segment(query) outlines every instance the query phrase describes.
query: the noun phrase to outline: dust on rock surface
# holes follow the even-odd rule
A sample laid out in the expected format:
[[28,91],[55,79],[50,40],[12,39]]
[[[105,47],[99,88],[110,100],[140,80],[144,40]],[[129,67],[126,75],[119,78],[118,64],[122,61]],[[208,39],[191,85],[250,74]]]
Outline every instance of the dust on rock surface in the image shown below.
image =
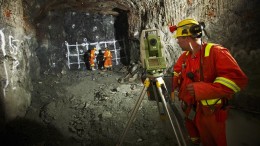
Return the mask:
[[[143,88],[143,83],[139,80],[129,83],[119,83],[118,79],[125,74],[121,72],[111,71],[104,72],[99,70],[93,71],[69,71],[64,74],[52,75],[46,75],[39,81],[35,82],[32,103],[26,115],[26,119],[34,120],[47,127],[53,127],[60,133],[59,138],[51,132],[47,132],[48,137],[53,137],[51,143],[54,145],[94,145],[105,146],[116,145],[129,119],[131,112],[135,105],[137,100],[140,95]],[[145,97],[137,113],[135,120],[131,125],[125,137],[123,145],[126,146],[136,145],[163,146],[177,145],[173,132],[170,128],[170,124],[166,121],[160,120],[157,105],[155,101],[151,101],[146,97]],[[51,142],[47,139],[39,138],[37,142],[45,145]]]

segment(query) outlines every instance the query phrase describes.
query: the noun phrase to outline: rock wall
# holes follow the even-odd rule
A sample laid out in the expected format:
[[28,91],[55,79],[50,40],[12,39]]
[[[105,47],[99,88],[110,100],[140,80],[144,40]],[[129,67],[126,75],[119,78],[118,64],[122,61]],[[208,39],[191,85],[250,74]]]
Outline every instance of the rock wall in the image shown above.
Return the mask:
[[[18,116],[24,116],[27,108],[30,105],[32,88],[31,83],[32,78],[37,78],[37,59],[35,56],[35,52],[33,49],[35,46],[35,37],[34,30],[30,23],[26,21],[26,17],[24,14],[24,9],[21,1],[14,0],[6,1],[2,0],[0,3],[1,10],[0,23],[0,44],[1,48],[0,55],[0,71],[1,87],[0,91],[1,109],[1,120],[8,120]],[[32,71],[31,69],[35,69]]]
[[[208,41],[218,43],[230,49],[231,53],[236,57],[243,69],[247,66],[243,63],[242,59],[238,57],[241,52],[244,52],[246,54],[253,54],[258,51],[259,34],[260,28],[257,26],[259,25],[258,18],[260,18],[260,13],[258,9],[260,3],[256,0],[249,1],[243,0],[233,0],[229,1],[217,0],[218,1],[206,0],[202,1],[196,0],[185,0],[179,1],[165,0],[163,1],[151,1],[147,2],[143,1],[139,2],[135,2],[133,9],[130,9],[129,20],[129,33],[130,37],[135,37],[138,39],[139,35],[135,35],[143,29],[152,28],[158,28],[163,31],[164,35],[165,35],[164,40],[166,44],[170,44],[176,47],[175,40],[171,38],[171,34],[168,33],[167,25],[170,21],[171,23],[176,24],[181,20],[185,18],[194,18],[199,21],[202,21],[206,23],[206,29],[210,37],[206,38]],[[245,58],[251,58],[250,56]],[[256,63],[250,62],[254,64]]]

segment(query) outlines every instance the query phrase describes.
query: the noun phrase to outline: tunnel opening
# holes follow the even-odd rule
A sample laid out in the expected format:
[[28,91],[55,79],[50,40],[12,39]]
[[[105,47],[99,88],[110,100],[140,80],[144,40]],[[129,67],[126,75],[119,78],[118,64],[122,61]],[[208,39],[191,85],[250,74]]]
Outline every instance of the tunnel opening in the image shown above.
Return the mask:
[[71,70],[85,69],[84,58],[84,53],[91,49],[96,48],[96,53],[97,55],[100,49],[103,53],[106,47],[110,49],[113,57],[112,62],[114,67],[121,64],[126,65],[128,64],[129,48],[127,48],[128,33],[127,12],[119,9],[115,9],[118,13],[118,15],[96,13],[92,12],[64,11],[52,10],[47,13],[47,16],[36,24],[37,30],[37,38],[39,46],[36,50],[37,55],[39,59],[41,66],[41,74],[47,71],[56,73],[61,71],[64,67],[64,66]]
[[124,41],[120,41],[119,44],[120,46],[124,46],[126,47],[125,51],[121,51],[120,54],[120,56],[122,56],[121,62],[126,65],[128,65],[130,61],[129,61],[130,51],[129,53],[130,48],[128,48],[129,44],[128,43],[129,38],[128,37],[129,24],[128,23],[128,13],[127,11],[116,8],[112,9],[117,12],[118,12],[118,16],[117,14],[114,25],[115,31],[115,36],[116,40],[118,40],[122,39]]

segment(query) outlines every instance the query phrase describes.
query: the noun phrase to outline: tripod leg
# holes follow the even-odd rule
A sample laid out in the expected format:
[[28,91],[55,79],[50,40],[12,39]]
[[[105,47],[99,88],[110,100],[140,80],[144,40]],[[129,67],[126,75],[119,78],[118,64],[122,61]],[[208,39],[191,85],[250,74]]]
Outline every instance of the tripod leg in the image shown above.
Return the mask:
[[128,130],[133,121],[138,109],[139,108],[142,101],[146,92],[148,87],[149,87],[150,83],[150,82],[149,78],[146,78],[145,82],[144,80],[144,87],[138,100],[137,101],[135,106],[132,112],[131,113],[130,119],[128,120],[126,128],[125,128],[123,133],[120,137],[119,144],[118,142],[117,146],[121,146],[121,145]]
[[176,138],[179,146],[181,145],[181,143],[179,139],[178,135],[172,120],[168,109],[167,106],[165,98],[162,92],[161,86],[163,85],[165,86],[164,80],[160,77],[156,79],[156,85],[158,89],[159,93],[159,94],[161,97],[162,102],[165,110],[169,119],[175,135],[176,135]]
[[162,108],[161,107],[159,103],[159,101],[158,92],[155,84],[154,83],[153,81],[151,84],[154,96],[155,96],[156,101],[158,109],[158,111],[160,115],[160,118],[163,114],[164,116],[164,109]]

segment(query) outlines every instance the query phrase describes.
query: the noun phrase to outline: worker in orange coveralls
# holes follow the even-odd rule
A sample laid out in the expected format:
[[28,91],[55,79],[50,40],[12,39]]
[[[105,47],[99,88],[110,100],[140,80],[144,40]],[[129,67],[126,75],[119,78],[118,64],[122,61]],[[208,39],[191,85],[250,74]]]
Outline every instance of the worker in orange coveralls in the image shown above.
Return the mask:
[[174,72],[172,91],[172,98],[174,98],[174,90],[178,90],[179,92],[178,96],[182,104],[181,106],[186,116],[185,119],[185,124],[192,142],[197,146],[201,142],[203,146],[227,146],[226,137],[226,127],[225,122],[227,118],[227,101],[232,98],[233,94],[238,92],[246,87],[248,79],[235,60],[231,55],[227,49],[217,44],[203,42],[201,37],[204,30],[205,25],[204,23],[200,23],[193,19],[185,19],[180,21],[177,26],[169,26],[171,32],[177,30],[175,36],[179,45],[185,52],[181,54],[173,68]]
[[94,49],[90,50],[89,63],[90,61],[91,70],[95,70],[95,61],[96,55],[95,54],[96,48],[92,48]]
[[105,70],[112,70],[112,55],[111,51],[107,48],[105,48],[104,57],[105,62],[104,60],[104,66]]

